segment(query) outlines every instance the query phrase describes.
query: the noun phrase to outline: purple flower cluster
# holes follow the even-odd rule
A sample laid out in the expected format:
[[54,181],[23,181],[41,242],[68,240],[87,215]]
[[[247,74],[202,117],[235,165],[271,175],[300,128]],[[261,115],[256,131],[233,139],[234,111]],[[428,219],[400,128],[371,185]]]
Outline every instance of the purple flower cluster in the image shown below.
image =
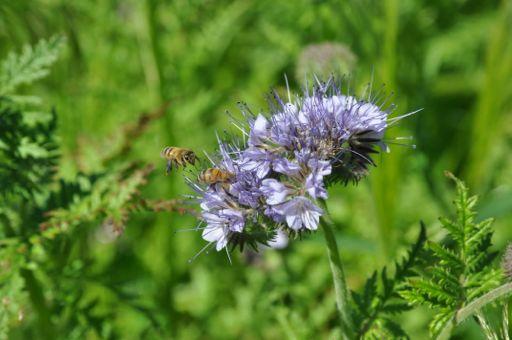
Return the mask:
[[272,240],[278,230],[296,233],[316,230],[324,211],[318,204],[318,200],[325,200],[328,196],[326,186],[334,182],[356,182],[366,175],[369,166],[374,164],[370,156],[380,150],[387,150],[383,140],[384,131],[392,120],[388,118],[389,110],[384,110],[374,102],[359,100],[352,96],[344,95],[331,79],[326,83],[320,83],[313,90],[294,100],[284,101],[275,94],[271,112],[267,115],[255,115],[246,109],[242,109],[246,128],[238,122],[233,123],[244,132],[244,141],[239,148],[232,143],[220,142],[220,150],[217,159],[212,159],[212,166],[233,175],[229,182],[204,185],[193,183],[194,190],[199,193],[202,221],[205,225],[202,237],[215,245],[219,251],[227,246],[266,244]]

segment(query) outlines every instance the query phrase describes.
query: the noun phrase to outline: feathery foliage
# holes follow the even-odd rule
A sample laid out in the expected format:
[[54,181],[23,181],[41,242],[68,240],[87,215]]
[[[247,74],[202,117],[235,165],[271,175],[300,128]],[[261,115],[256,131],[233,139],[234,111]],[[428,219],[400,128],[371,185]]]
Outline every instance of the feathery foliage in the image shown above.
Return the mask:
[[[27,85],[47,74],[51,65],[56,60],[63,41],[57,37],[38,43],[35,48],[25,47],[20,55],[10,53],[0,70],[1,90],[0,105],[0,339],[8,339],[10,327],[20,324],[31,310],[37,313],[38,337],[51,338],[56,334],[68,334],[76,337],[93,327],[98,334],[108,336],[108,318],[95,309],[105,301],[85,295],[82,290],[86,276],[87,282],[110,292],[120,304],[146,316],[152,324],[156,322],[145,306],[135,304],[136,295],[118,292],[114,283],[101,280],[91,274],[82,256],[87,252],[87,238],[92,231],[101,242],[110,242],[122,233],[130,213],[140,211],[188,211],[180,207],[181,201],[154,201],[141,198],[140,193],[153,169],[152,165],[143,166],[125,161],[122,156],[130,150],[134,138],[138,137],[153,118],[158,118],[158,114],[142,114],[137,125],[123,130],[127,134],[122,149],[112,151],[104,161],[109,164],[103,171],[77,174],[73,180],[59,179],[56,170],[59,161],[58,142],[56,135],[57,116],[53,110],[49,113],[34,105],[38,101],[27,102],[25,97],[16,95],[16,88],[21,85]],[[56,324],[52,318],[57,315],[60,322]],[[35,334],[24,334],[31,338]]]
[[12,94],[15,89],[21,85],[25,84],[29,84],[48,75],[50,71],[49,67],[57,60],[59,52],[63,46],[64,40],[62,36],[55,36],[47,40],[40,40],[34,48],[29,45],[24,46],[22,54],[10,53],[0,66],[0,96]]
[[28,105],[22,97],[14,95],[13,91],[22,84],[27,84],[48,74],[50,65],[56,60],[61,46],[62,38],[55,37],[47,41],[43,40],[33,49],[29,46],[25,47],[22,54],[10,53],[0,67],[0,162],[0,181],[1,189],[0,193],[3,199],[8,195],[20,195],[24,197],[31,196],[40,191],[42,187],[50,182],[57,162],[57,142],[55,138],[56,126],[56,112],[45,113],[29,111],[33,106]]
[[26,46],[22,55],[11,53],[0,66],[0,239],[0,270],[0,290],[2,298],[0,305],[0,338],[6,338],[9,325],[23,319],[24,302],[26,302],[26,284],[23,273],[28,264],[29,245],[25,239],[37,229],[37,225],[30,225],[31,219],[47,197],[45,189],[52,181],[58,157],[55,134],[56,118],[55,112],[47,113],[36,113],[28,111],[26,104],[20,102],[18,96],[9,96],[20,84],[26,84],[47,74],[49,65],[57,58],[59,50],[59,38],[53,38],[49,42],[41,41],[35,49]]
[[448,172],[447,176],[456,181],[457,197],[454,203],[456,208],[456,218],[452,220],[447,218],[440,219],[442,225],[448,234],[447,241],[440,243],[428,242],[427,247],[432,258],[425,262],[425,268],[420,279],[410,279],[406,288],[401,291],[401,296],[414,305],[425,305],[435,310],[436,314],[430,325],[431,336],[438,336],[445,325],[454,317],[456,312],[468,304],[497,286],[500,282],[500,271],[491,264],[497,256],[497,252],[490,250],[493,231],[491,227],[492,219],[476,222],[474,208],[477,202],[477,196],[469,196],[467,188],[464,183]]
[[[358,331],[357,338],[363,338],[377,339],[386,337],[401,338],[407,338],[407,335],[400,325],[394,321],[392,317],[397,314],[407,311],[411,308],[401,297],[399,293],[408,279],[417,275],[415,267],[420,263],[426,240],[426,231],[425,226],[421,222],[420,232],[417,241],[413,244],[405,257],[400,261],[395,263],[395,271],[393,276],[388,277],[387,267],[383,267],[379,275],[376,270],[371,277],[367,280],[362,294],[352,292],[352,296],[356,306],[355,313],[355,319]],[[380,277],[380,291],[378,282]]]

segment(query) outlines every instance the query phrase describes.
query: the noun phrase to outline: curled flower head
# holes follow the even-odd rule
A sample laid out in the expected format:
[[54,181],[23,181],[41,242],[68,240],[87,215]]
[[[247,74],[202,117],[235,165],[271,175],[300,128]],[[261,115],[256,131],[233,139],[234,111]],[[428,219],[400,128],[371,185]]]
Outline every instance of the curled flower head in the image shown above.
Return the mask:
[[388,149],[383,140],[385,130],[393,122],[405,116],[388,119],[392,106],[383,110],[382,103],[357,99],[352,96],[343,95],[331,78],[325,83],[318,83],[311,92],[306,91],[303,97],[298,97],[292,102],[286,102],[275,94],[270,117],[248,115],[249,129],[247,133],[249,137],[247,149],[243,151],[241,163],[244,169],[256,171],[260,179],[278,172],[286,175],[299,171],[296,154],[300,153],[318,161],[329,162],[331,172],[327,182],[357,182],[367,174],[369,166],[375,165],[371,155]]
[[201,183],[189,181],[197,193],[202,211],[201,219],[204,224],[203,238],[216,245],[217,251],[230,246],[242,248],[246,243],[254,247],[257,243],[270,244],[279,230],[294,234],[316,230],[324,211],[319,206],[319,200],[328,199],[327,186],[337,182],[357,182],[367,174],[370,166],[375,165],[372,156],[380,151],[388,151],[383,139],[386,128],[406,115],[389,119],[392,107],[384,108],[382,103],[374,100],[363,100],[344,94],[331,78],[325,83],[319,82],[311,91],[306,90],[303,95],[284,101],[275,93],[271,103],[269,114],[253,114],[247,107],[242,107],[245,122],[233,121],[234,125],[244,133],[244,140],[230,143],[219,141],[219,153],[210,159],[213,168],[230,173],[220,182]]

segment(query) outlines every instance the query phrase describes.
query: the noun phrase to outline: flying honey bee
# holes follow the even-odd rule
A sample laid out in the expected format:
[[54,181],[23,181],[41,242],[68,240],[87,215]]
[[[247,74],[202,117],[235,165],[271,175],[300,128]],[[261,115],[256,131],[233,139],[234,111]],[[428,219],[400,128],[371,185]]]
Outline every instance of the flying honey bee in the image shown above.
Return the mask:
[[167,160],[166,175],[172,170],[172,166],[178,167],[180,166],[184,167],[188,164],[195,165],[196,158],[197,158],[195,154],[192,150],[184,148],[178,147],[174,147],[166,146],[162,151],[160,155]]
[[216,168],[210,168],[203,170],[198,176],[198,181],[206,184],[211,185],[218,183],[222,183],[224,184],[229,183],[229,181],[233,178],[234,174],[233,173]]

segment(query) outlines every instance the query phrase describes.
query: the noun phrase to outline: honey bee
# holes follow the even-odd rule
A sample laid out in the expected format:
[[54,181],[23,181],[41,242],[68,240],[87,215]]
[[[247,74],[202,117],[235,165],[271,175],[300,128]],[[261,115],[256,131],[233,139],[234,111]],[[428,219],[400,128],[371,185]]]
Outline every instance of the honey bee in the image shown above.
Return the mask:
[[224,184],[229,183],[229,181],[233,178],[234,174],[233,173],[216,168],[210,168],[203,170],[198,176],[198,181],[206,184],[211,185],[218,183],[222,183]]
[[195,154],[192,150],[184,148],[178,147],[174,147],[166,146],[162,151],[160,155],[167,160],[166,175],[172,170],[172,166],[178,167],[180,166],[184,167],[188,164],[195,165],[196,158],[197,158]]

